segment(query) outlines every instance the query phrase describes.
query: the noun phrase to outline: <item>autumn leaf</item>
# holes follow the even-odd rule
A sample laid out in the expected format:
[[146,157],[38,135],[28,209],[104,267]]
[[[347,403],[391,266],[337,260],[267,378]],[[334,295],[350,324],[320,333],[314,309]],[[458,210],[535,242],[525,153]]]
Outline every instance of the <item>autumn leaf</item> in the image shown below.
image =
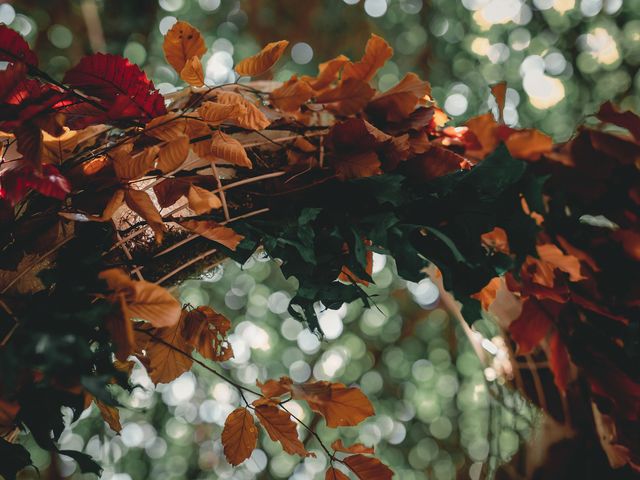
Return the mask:
[[255,406],[255,412],[260,422],[267,432],[271,440],[280,442],[285,452],[292,454],[297,454],[303,457],[311,456],[312,454],[308,452],[298,437],[296,425],[291,419],[289,414],[278,408],[275,404],[262,402]]
[[154,168],[156,158],[160,149],[156,146],[150,147],[135,156],[131,156],[132,143],[122,145],[119,149],[114,149],[109,155],[113,162],[114,171],[119,180],[126,181],[136,180],[143,176]]
[[569,279],[574,282],[575,282],[587,279],[581,273],[579,260],[575,256],[565,254],[555,244],[543,244],[536,247],[538,255],[541,259],[564,272],[569,274]]
[[349,62],[349,58],[344,55],[339,55],[339,56],[326,62],[321,63],[318,68],[319,72],[315,78],[306,76],[300,77],[304,80],[306,80],[315,91],[320,91],[326,88],[338,78],[340,72],[345,64]]
[[293,398],[307,401],[311,409],[320,414],[325,418],[328,427],[335,428],[342,426],[354,426],[374,414],[373,406],[367,397],[357,387],[347,387],[343,384],[324,381],[319,381],[302,384],[294,384],[291,390]]
[[283,54],[289,43],[287,40],[281,40],[267,44],[261,51],[254,55],[243,60],[236,65],[234,69],[240,75],[253,76],[257,76],[269,70],[279,59]]
[[186,220],[179,222],[181,226],[208,239],[223,245],[231,250],[235,250],[244,237],[236,233],[233,229],[223,226],[212,220]]
[[293,383],[291,379],[283,376],[278,380],[269,379],[265,382],[256,381],[256,384],[260,389],[262,393],[265,397],[270,398],[278,397],[291,392],[291,387]]
[[565,392],[571,376],[571,364],[568,352],[558,332],[554,331],[549,342],[549,365],[554,377],[554,383],[561,392]]
[[520,316],[508,326],[511,336],[518,346],[518,354],[525,355],[532,352],[534,348],[538,345],[547,334],[552,325],[552,322],[547,312],[543,307],[551,302],[543,303],[532,298],[529,298],[524,301],[522,310]]
[[354,114],[362,110],[372,97],[374,96],[375,90],[362,80],[355,78],[350,78],[343,81],[333,89],[327,90],[322,93],[316,98],[316,102],[320,104],[326,104],[329,109],[337,114],[346,116]]
[[225,91],[219,91],[216,95],[216,101],[223,104],[232,105],[237,108],[231,121],[244,128],[252,130],[262,130],[269,126],[271,122],[267,118],[258,108],[255,104],[252,103],[243,96],[237,93]]
[[378,115],[384,115],[387,121],[395,122],[400,121],[409,116],[418,104],[428,99],[431,92],[431,88],[429,83],[421,80],[415,73],[408,73],[398,84],[385,92],[377,94],[368,105],[367,109]]
[[552,138],[538,130],[532,129],[526,129],[522,130],[513,130],[505,141],[506,146],[513,157],[535,161],[539,159],[543,155],[551,152],[553,145]]
[[506,254],[510,253],[507,235],[505,230],[499,227],[495,227],[494,229],[489,232],[482,234],[481,237],[482,244],[494,251]]
[[213,209],[221,208],[222,204],[219,198],[212,192],[200,187],[194,185],[190,185],[187,197],[188,198],[189,206],[196,214],[201,215],[209,212]]
[[31,66],[38,66],[38,60],[36,55],[30,48],[28,44],[20,34],[14,30],[3,24],[0,24],[0,45],[2,45],[2,49],[0,51],[0,61],[5,61],[10,63],[21,62]]
[[111,220],[116,211],[124,204],[125,191],[121,189],[117,189],[114,193],[106,205],[101,216],[95,220],[105,222]]
[[471,295],[471,298],[475,299],[480,301],[483,310],[488,311],[492,304],[495,300],[499,289],[501,285],[502,281],[499,277],[494,277],[480,291],[476,293]]
[[247,408],[237,408],[226,419],[221,436],[221,441],[224,449],[224,453],[227,460],[231,465],[236,466],[240,464],[248,458],[256,447],[258,435],[258,431],[255,424],[253,417]]
[[163,145],[159,150],[157,168],[166,174],[174,171],[183,164],[189,152],[190,143],[189,138],[185,135],[178,135]]
[[71,190],[71,186],[69,182],[58,170],[54,165],[43,165],[41,171],[38,171],[31,166],[27,165],[20,168],[9,169],[5,170],[0,173],[0,199],[6,199],[13,205],[22,200],[29,191],[34,190],[45,196],[54,198],[59,200],[63,200]]
[[305,81],[294,76],[280,87],[272,91],[269,98],[273,105],[283,111],[290,112],[297,111],[301,105],[308,101],[314,94],[313,88]]
[[244,148],[240,142],[232,137],[220,131],[213,133],[210,145],[210,153],[215,157],[227,163],[247,168],[252,168],[251,160],[248,157]]
[[202,64],[198,56],[194,56],[186,62],[183,68],[180,72],[180,78],[189,84],[196,87],[200,87],[204,85],[205,78]]
[[207,101],[200,106],[197,111],[200,117],[209,124],[213,126],[219,125],[225,121],[230,119],[237,111],[245,111],[246,109],[243,104],[222,103]]
[[121,432],[122,428],[118,409],[114,406],[108,405],[97,399],[93,399],[103,419],[109,426],[112,430],[118,433]]
[[121,269],[113,268],[105,270],[99,274],[99,278],[105,280],[110,290],[114,291],[116,295],[123,296],[127,314],[129,319],[140,319],[145,320],[155,327],[168,327],[176,325],[180,321],[181,311],[181,305],[167,290],[160,286],[143,280],[134,281]]
[[640,117],[631,111],[622,111],[615,106],[610,102],[605,102],[600,108],[596,115],[601,121],[613,124],[626,129],[630,132],[637,142],[640,142]]
[[125,192],[125,202],[130,208],[147,222],[154,232],[156,236],[156,241],[159,245],[162,242],[166,228],[159,212],[146,192],[139,190],[127,189]]
[[377,72],[393,54],[393,50],[383,38],[377,35],[372,34],[366,45],[364,54],[360,61],[353,63],[348,63],[344,66],[343,75],[343,79],[349,79],[354,78],[365,82],[369,82]]
[[163,44],[163,50],[168,63],[174,68],[176,72],[181,73],[188,61],[195,57],[199,59],[203,56],[207,49],[203,37],[197,29],[188,23],[183,21],[177,21],[165,36]]
[[337,469],[333,467],[330,467],[327,471],[325,475],[325,480],[349,480],[348,476],[343,473]]
[[224,361],[230,359],[233,355],[233,351],[227,340],[226,336],[231,326],[231,322],[224,316],[214,311],[211,307],[205,306],[201,306],[188,312],[184,318],[184,324],[182,334],[186,342],[199,352],[205,358],[214,361]]
[[154,185],[153,189],[159,204],[162,208],[166,208],[175,204],[182,196],[187,196],[191,183],[179,178],[168,178]]
[[434,146],[425,153],[414,157],[406,162],[405,167],[410,177],[416,181],[427,182],[450,173],[469,168],[469,164],[465,157],[458,154],[451,150],[437,146]]
[[393,478],[393,473],[390,468],[385,465],[377,459],[373,457],[369,457],[359,454],[356,455],[348,456],[343,461],[356,475],[360,480],[387,480]]
[[507,87],[507,83],[503,81],[495,84],[491,86],[491,92],[495,99],[498,107],[498,118],[500,122],[503,122],[503,113],[505,105]]
[[335,451],[347,453],[360,454],[374,454],[374,447],[367,447],[360,443],[355,443],[348,447],[343,444],[342,439],[337,439],[331,444],[331,448]]
[[61,164],[71,154],[78,144],[79,137],[77,131],[71,130],[67,127],[64,127],[64,131],[62,135],[58,136],[54,136],[46,132],[43,132],[42,137],[42,155],[41,159],[42,163]]
[[144,131],[149,136],[165,141],[170,141],[178,136],[186,133],[186,123],[185,119],[181,119],[179,114],[175,112],[170,112],[166,114],[155,118],[146,124]]

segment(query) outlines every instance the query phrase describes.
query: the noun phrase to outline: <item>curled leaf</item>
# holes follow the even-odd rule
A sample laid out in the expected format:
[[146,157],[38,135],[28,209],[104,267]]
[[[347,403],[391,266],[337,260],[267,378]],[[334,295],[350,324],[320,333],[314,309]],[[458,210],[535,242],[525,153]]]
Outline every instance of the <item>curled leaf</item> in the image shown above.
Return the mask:
[[255,76],[262,74],[272,67],[279,59],[283,54],[289,43],[287,40],[281,40],[267,44],[260,52],[239,62],[235,67],[235,71],[240,75]]
[[303,457],[311,456],[312,454],[308,452],[298,437],[296,425],[291,419],[289,414],[285,412],[272,403],[261,403],[255,406],[255,412],[260,422],[265,429],[272,440],[280,442],[285,452],[292,454],[297,454]]
[[212,220],[187,220],[179,222],[181,226],[208,239],[223,245],[231,250],[235,250],[240,242],[244,237],[236,233],[233,229],[223,226]]
[[196,214],[201,215],[209,212],[213,209],[221,208],[222,204],[219,198],[212,192],[200,187],[194,185],[190,185],[187,197],[188,198],[189,206]]
[[191,85],[196,87],[200,87],[204,85],[204,73],[202,64],[198,56],[194,56],[186,62],[183,68],[180,72],[180,77],[186,82]]

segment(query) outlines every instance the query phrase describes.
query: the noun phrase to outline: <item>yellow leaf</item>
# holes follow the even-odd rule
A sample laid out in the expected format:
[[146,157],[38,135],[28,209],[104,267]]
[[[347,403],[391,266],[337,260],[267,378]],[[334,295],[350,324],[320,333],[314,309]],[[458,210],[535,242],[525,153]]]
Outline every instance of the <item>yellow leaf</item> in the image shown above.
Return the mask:
[[272,440],[280,442],[285,452],[292,454],[297,454],[304,457],[313,455],[308,452],[298,437],[295,423],[291,420],[290,415],[271,403],[259,403],[255,408],[256,415]]
[[225,121],[230,119],[237,111],[241,112],[245,110],[240,104],[223,103],[207,101],[200,106],[197,111],[202,120],[213,126],[219,125]]
[[377,113],[383,113],[388,121],[398,122],[410,115],[418,104],[429,99],[431,88],[429,83],[420,79],[415,73],[408,73],[396,86],[383,93],[377,94],[372,100],[368,107]]
[[42,164],[61,164],[73,151],[77,146],[79,137],[77,131],[71,130],[67,127],[64,127],[64,133],[57,137],[51,135],[44,130],[42,134]]
[[353,63],[347,63],[344,68],[343,73],[343,79],[355,78],[365,82],[369,82],[377,72],[393,54],[393,50],[384,39],[374,34],[372,34],[366,45],[364,54],[360,61]]
[[356,455],[348,456],[343,461],[347,466],[350,469],[355,473],[359,480],[390,480],[393,476],[391,469],[375,458],[358,454]]
[[178,21],[167,33],[164,39],[163,50],[168,63],[180,74],[188,61],[193,57],[201,58],[207,50],[203,37],[197,29],[188,23],[183,21]]
[[270,122],[267,118],[258,108],[258,107],[249,101],[243,96],[237,93],[224,91],[220,91],[216,95],[217,102],[230,105],[235,105],[238,107],[232,119],[236,124],[244,128],[254,130],[261,130],[269,126]]
[[179,135],[166,143],[160,147],[157,168],[159,169],[164,173],[170,173],[177,169],[185,160],[189,152],[190,143],[189,138],[185,135]]
[[235,71],[240,75],[253,76],[257,76],[271,68],[283,54],[289,43],[287,40],[281,40],[267,44],[260,52],[239,62],[235,67]]
[[235,250],[240,242],[244,237],[238,234],[230,228],[220,225],[216,222],[211,220],[188,220],[180,222],[181,226],[208,239],[223,245],[231,250]]
[[180,72],[180,77],[186,82],[191,85],[196,87],[200,87],[204,85],[204,73],[203,69],[202,64],[198,56],[194,56],[188,60],[183,68]]
[[289,112],[292,111],[297,111],[301,105],[308,101],[314,94],[313,88],[304,80],[300,80],[294,75],[290,80],[286,82],[280,87],[271,92],[270,97],[271,103],[280,110]]
[[188,200],[189,206],[196,214],[201,215],[209,212],[213,209],[220,208],[222,205],[220,199],[213,193],[203,188],[194,185],[190,185],[188,195]]
[[146,192],[139,190],[127,189],[125,192],[125,202],[132,210],[145,220],[155,233],[157,243],[162,243],[165,230],[165,225],[159,212]]
[[248,168],[252,168],[252,164],[246,153],[245,149],[239,141],[228,135],[220,131],[213,134],[210,146],[210,153],[214,156],[223,161],[223,163],[228,163]]
[[338,86],[330,90],[325,91],[317,97],[316,102],[322,104],[328,104],[328,108],[336,114],[348,116],[360,112],[374,95],[375,91],[364,81],[355,78],[351,78],[341,82]]
[[224,449],[224,453],[227,460],[231,465],[236,466],[240,464],[248,458],[255,448],[257,443],[258,433],[253,417],[247,408],[237,408],[226,419],[221,436],[221,441]]

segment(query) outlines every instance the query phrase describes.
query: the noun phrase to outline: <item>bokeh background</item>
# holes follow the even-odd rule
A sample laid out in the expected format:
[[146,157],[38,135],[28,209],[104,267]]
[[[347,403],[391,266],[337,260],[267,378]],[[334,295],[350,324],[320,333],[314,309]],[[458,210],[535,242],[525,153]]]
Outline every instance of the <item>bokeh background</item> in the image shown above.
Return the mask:
[[[606,100],[612,99],[625,108],[640,111],[640,0],[50,0],[0,1],[0,20],[23,34],[38,53],[42,68],[59,78],[85,54],[100,50],[123,55],[142,67],[164,93],[181,87],[180,79],[162,58],[162,36],[177,19],[189,21],[203,32],[209,49],[204,59],[208,84],[234,82],[233,62],[256,52],[266,42],[288,38],[292,46],[274,74],[275,79],[287,79],[292,73],[315,74],[318,63],[342,53],[358,59],[371,32],[380,34],[395,48],[395,55],[374,79],[381,90],[391,87],[409,70],[430,80],[435,98],[456,123],[495,107],[487,85],[504,80],[509,82],[504,117],[507,124],[538,128],[563,141]],[[358,428],[329,431],[320,420],[316,428],[328,444],[335,436],[372,445],[402,480],[422,479],[487,478],[497,473],[507,479],[520,447],[534,434],[540,413],[499,382],[494,371],[482,367],[458,325],[438,307],[437,289],[426,280],[416,285],[397,278],[392,260],[376,254],[374,268],[376,309],[365,310],[357,303],[320,315],[326,337],[321,341],[289,316],[285,308],[296,286],[295,279],[283,279],[276,262],[257,256],[242,266],[231,262],[178,288],[182,300],[193,305],[208,304],[229,316],[234,326],[231,340],[236,356],[224,369],[229,369],[237,381],[253,386],[256,379],[289,375],[298,382],[313,378],[359,384],[374,402],[377,415]],[[155,392],[142,367],[133,376],[140,385],[132,395],[122,394],[123,432],[115,436],[93,409],[63,433],[64,448],[84,449],[106,466],[103,478],[113,480],[166,479],[322,479],[327,464],[322,454],[304,460],[284,454],[278,445],[263,437],[258,450],[240,468],[232,469],[223,459],[219,437],[225,417],[239,402],[235,389],[197,368]],[[82,477],[71,460],[36,450],[28,436],[21,439],[32,447],[43,478]],[[499,333],[488,317],[475,325],[489,340]],[[318,421],[301,404],[291,407],[309,424]],[[32,469],[20,478],[39,478]],[[488,341],[483,347],[493,354],[496,348]],[[307,447],[320,450],[312,439]]]

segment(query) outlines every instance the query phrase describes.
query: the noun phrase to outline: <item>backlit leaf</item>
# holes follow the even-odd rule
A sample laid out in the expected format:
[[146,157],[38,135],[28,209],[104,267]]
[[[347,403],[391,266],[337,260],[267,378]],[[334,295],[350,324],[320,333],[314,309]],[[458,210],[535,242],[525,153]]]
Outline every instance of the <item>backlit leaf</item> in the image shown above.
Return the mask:
[[349,63],[344,66],[343,73],[343,79],[347,79],[354,78],[365,82],[369,82],[377,72],[393,54],[393,50],[383,38],[377,35],[372,34],[366,45],[364,54],[360,61],[353,63]]
[[255,406],[255,412],[261,424],[265,429],[272,440],[280,442],[285,452],[292,454],[297,454],[303,457],[306,457],[311,455],[306,449],[298,437],[296,425],[291,419],[290,415],[271,403],[262,403]]
[[267,44],[260,52],[239,62],[234,68],[237,73],[241,75],[252,76],[256,76],[261,74],[270,69],[279,59],[283,54],[289,43],[287,40],[281,40]]
[[316,102],[322,104],[327,104],[327,108],[337,114],[346,116],[354,114],[362,110],[372,97],[374,96],[375,90],[371,87],[366,82],[356,78],[350,78],[343,81],[335,88],[325,91],[316,98]]
[[270,95],[270,100],[273,105],[281,110],[289,112],[297,111],[301,105],[308,101],[314,94],[314,90],[306,81],[298,79],[295,75],[291,79],[286,82],[280,87],[272,91]]
[[186,22],[182,21],[178,21],[172,27],[165,36],[163,44],[163,50],[168,63],[174,68],[176,72],[181,73],[186,63],[194,57],[199,59],[203,56],[207,49],[203,38],[198,29]]
[[158,210],[147,193],[141,190],[126,189],[125,194],[125,202],[132,210],[145,220],[155,233],[157,243],[162,243],[162,242],[166,228]]
[[240,142],[232,137],[220,131],[213,133],[210,145],[210,154],[224,162],[247,168],[252,168],[252,164],[244,148]]
[[250,457],[257,444],[258,432],[252,415],[247,408],[237,408],[226,419],[221,436],[221,441],[224,449],[224,453],[227,460],[232,466],[237,466]]
[[431,92],[431,88],[429,83],[420,79],[415,73],[408,73],[398,84],[385,92],[377,94],[371,101],[368,108],[377,113],[385,115],[386,120],[391,121],[400,121],[407,117],[415,108],[420,103],[428,99]]
[[196,214],[201,215],[207,213],[214,209],[220,208],[222,204],[219,198],[214,193],[200,187],[193,185],[189,187],[188,197],[189,206]]
[[356,475],[360,480],[388,480],[393,477],[393,473],[390,468],[385,465],[377,459],[373,457],[369,457],[359,454],[356,455],[348,456],[343,461]]
[[224,104],[237,106],[237,108],[232,119],[234,123],[244,128],[252,130],[262,130],[269,126],[271,122],[267,118],[258,108],[255,104],[252,103],[243,96],[237,93],[225,91],[221,91],[216,94],[216,101]]
[[179,222],[181,226],[210,240],[214,241],[223,245],[231,250],[235,250],[240,242],[244,237],[236,233],[233,229],[223,226],[212,220],[186,220]]
[[172,172],[182,165],[188,155],[190,145],[189,138],[185,135],[179,135],[177,136],[160,147],[159,151],[157,168],[164,173],[168,173]]
[[351,445],[347,447],[343,444],[342,439],[337,439],[331,444],[331,448],[336,451],[341,452],[347,453],[362,454],[374,454],[374,447],[367,447],[360,443],[356,443]]
[[327,470],[327,471],[325,475],[325,480],[349,480],[348,476],[343,473],[335,468],[331,467]]
[[241,103],[236,104],[230,103],[222,103],[207,101],[202,104],[198,109],[198,113],[202,119],[211,125],[216,126],[228,120],[238,112],[243,113],[246,109]]
[[196,87],[200,87],[204,85],[205,78],[202,64],[198,56],[194,56],[187,61],[183,68],[180,72],[180,77],[186,82],[191,85]]

